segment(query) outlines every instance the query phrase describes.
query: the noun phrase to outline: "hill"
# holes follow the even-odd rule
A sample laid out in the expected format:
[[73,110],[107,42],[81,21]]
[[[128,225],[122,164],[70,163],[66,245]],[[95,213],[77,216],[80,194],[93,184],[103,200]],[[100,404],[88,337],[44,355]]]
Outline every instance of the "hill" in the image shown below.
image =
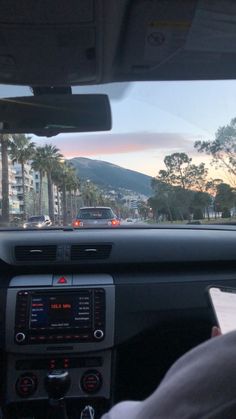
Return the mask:
[[77,175],[83,180],[89,179],[95,184],[101,187],[108,189],[117,190],[121,188],[145,195],[148,197],[152,195],[151,182],[151,177],[142,173],[120,167],[120,166],[112,164],[108,162],[86,158],[77,157],[70,160],[76,169]]

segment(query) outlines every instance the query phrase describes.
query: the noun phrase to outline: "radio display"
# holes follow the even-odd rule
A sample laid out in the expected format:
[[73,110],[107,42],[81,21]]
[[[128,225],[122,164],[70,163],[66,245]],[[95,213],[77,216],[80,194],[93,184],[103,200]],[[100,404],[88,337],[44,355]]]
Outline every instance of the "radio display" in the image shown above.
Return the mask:
[[81,291],[83,292],[73,294],[73,293],[53,294],[47,293],[42,294],[38,293],[31,296],[30,308],[29,325],[29,329],[73,328],[90,328],[92,321],[92,297],[90,291]]

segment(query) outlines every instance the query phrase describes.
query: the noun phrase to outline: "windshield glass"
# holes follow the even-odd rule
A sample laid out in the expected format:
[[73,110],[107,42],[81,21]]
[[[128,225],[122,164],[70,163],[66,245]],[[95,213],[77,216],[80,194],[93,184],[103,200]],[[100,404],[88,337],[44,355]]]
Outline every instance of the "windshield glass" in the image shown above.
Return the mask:
[[[236,81],[150,82],[118,83],[96,86],[82,86],[73,88],[72,93],[107,93],[110,99],[112,114],[112,131],[101,132],[60,134],[50,138],[27,134],[1,135],[0,176],[0,226],[6,226],[27,228],[26,222],[40,222],[44,220],[42,213],[47,215],[47,225],[39,228],[70,226],[77,228],[85,228],[84,223],[76,223],[77,218],[109,218],[114,215],[119,222],[113,224],[109,224],[107,228],[124,226],[128,227],[166,224],[213,223],[229,223],[236,222],[236,119],[235,111]],[[29,88],[16,86],[0,86],[0,97],[12,97],[33,95]],[[103,211],[97,207],[107,207]]]
[[28,220],[28,222],[40,222],[44,221],[44,217],[38,216],[40,217],[35,216],[37,217],[30,217]]
[[90,208],[92,209],[81,209],[78,215],[78,218],[83,219],[109,219],[113,217],[112,211],[108,209]]

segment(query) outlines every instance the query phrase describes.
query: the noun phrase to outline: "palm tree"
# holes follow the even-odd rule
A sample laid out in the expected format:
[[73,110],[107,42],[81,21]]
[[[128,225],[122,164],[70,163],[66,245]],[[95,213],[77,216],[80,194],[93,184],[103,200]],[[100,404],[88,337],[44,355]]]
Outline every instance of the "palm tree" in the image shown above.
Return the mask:
[[52,174],[52,178],[53,182],[56,187],[57,191],[57,200],[58,218],[58,224],[60,224],[61,220],[61,216],[60,197],[60,192],[62,191],[63,187],[63,175],[64,177],[63,170],[63,162],[59,162],[58,164],[55,164],[55,166],[53,169]]
[[33,156],[31,165],[32,169],[38,172],[39,172],[40,181],[39,190],[39,204],[38,213],[42,215],[42,208],[43,188],[43,178],[45,174],[46,170],[45,149],[44,147],[37,147]]
[[71,221],[70,219],[71,222],[73,217],[74,218],[76,214],[75,213],[76,211],[73,204],[73,198],[75,198],[76,192],[78,190],[79,184],[79,180],[76,174],[75,168],[70,164],[67,163],[67,170],[65,178],[66,191],[68,192],[69,204],[70,211],[70,215]]
[[[72,217],[73,207],[72,200],[73,202],[72,192],[78,189],[79,181],[76,175],[74,167],[66,161],[62,161],[57,165],[56,165],[52,175],[54,183],[55,183],[58,189],[62,190],[62,205],[63,221],[63,225],[67,225],[68,219],[68,207],[70,208],[71,215]],[[68,206],[68,201],[68,197],[70,205]],[[58,201],[59,203],[59,198]]]
[[51,144],[46,144],[43,148],[43,150],[45,158],[45,170],[47,174],[48,186],[48,197],[49,211],[49,215],[53,223],[54,221],[54,201],[53,186],[53,182],[52,175],[53,171],[63,157],[59,149]]
[[7,135],[1,134],[0,137],[1,152],[2,172],[2,221],[5,223],[9,223],[9,171],[8,158],[9,136]]
[[35,149],[35,145],[32,141],[31,143],[31,138],[26,136],[25,134],[15,134],[12,136],[12,140],[10,144],[10,155],[13,162],[13,163],[17,162],[21,165],[22,177],[23,200],[23,220],[25,220],[26,214],[26,199],[25,176],[25,164],[33,157]]
[[82,190],[84,205],[89,206],[94,206],[98,205],[99,201],[99,193],[97,187],[88,179],[83,185],[83,190]]

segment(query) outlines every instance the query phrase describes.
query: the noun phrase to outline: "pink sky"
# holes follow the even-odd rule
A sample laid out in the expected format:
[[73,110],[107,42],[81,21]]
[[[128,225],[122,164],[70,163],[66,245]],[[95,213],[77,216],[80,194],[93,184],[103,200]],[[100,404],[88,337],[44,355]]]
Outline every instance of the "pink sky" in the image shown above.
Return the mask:
[[232,183],[227,173],[217,170],[210,165],[210,157],[197,152],[194,148],[194,143],[198,138],[189,134],[161,132],[157,133],[148,132],[143,132],[134,133],[108,133],[86,134],[62,134],[55,137],[47,139],[37,137],[34,139],[38,146],[46,143],[51,143],[57,146],[66,158],[83,157],[107,161],[129,169],[138,171],[152,176],[156,176],[160,169],[164,169],[164,157],[169,154],[176,152],[185,152],[193,159],[193,163],[198,164],[205,162],[209,169],[209,178],[220,178],[228,183]]
[[[66,158],[79,157],[94,157],[102,155],[123,154],[130,153],[130,159],[132,159],[132,153],[149,150],[163,150],[178,149],[185,150],[187,152],[195,153],[193,146],[194,139],[190,139],[187,134],[171,133],[158,133],[141,132],[137,133],[114,133],[108,134],[104,133],[96,134],[84,134],[62,135],[46,141],[55,144]],[[37,138],[37,143],[41,142],[45,144],[45,139],[41,140]]]

